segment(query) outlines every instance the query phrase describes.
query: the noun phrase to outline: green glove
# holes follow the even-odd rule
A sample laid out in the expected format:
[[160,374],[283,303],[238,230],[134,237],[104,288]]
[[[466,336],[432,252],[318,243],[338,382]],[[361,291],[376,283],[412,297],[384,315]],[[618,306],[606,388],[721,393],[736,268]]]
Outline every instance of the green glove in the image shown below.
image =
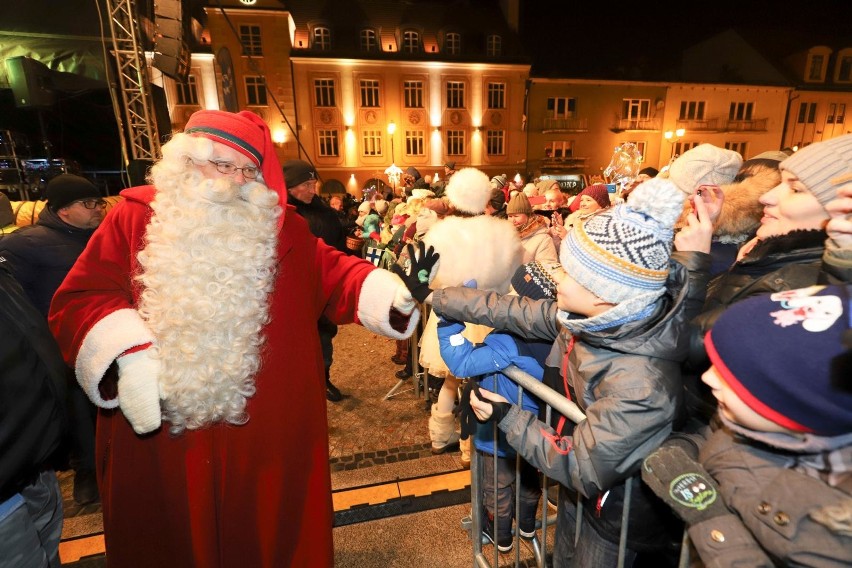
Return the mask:
[[728,513],[715,481],[698,462],[688,456],[684,450],[676,445],[664,444],[644,460],[641,474],[644,482],[664,501],[668,504],[677,515],[689,525],[705,521]]
[[440,255],[434,252],[434,247],[430,246],[428,250],[425,249],[425,245],[421,240],[418,244],[419,252],[416,256],[413,244],[407,245],[407,252],[411,262],[408,274],[399,264],[394,264],[391,269],[395,273],[401,278],[403,282],[410,292],[412,297],[422,304],[432,291],[428,286],[431,270],[438,260]]

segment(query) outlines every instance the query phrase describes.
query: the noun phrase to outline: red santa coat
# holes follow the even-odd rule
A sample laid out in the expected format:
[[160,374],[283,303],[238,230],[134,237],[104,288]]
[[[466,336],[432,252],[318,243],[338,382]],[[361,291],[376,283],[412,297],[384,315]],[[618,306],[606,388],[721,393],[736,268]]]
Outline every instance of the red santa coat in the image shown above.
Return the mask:
[[[322,312],[337,324],[358,322],[375,331],[399,339],[410,333],[417,320],[416,312],[402,335],[390,328],[390,306],[400,281],[393,275],[359,259],[339,253],[312,236],[304,219],[290,211],[285,217],[278,242],[278,271],[270,309],[271,323],[265,327],[264,362],[256,378],[257,393],[247,402],[248,423],[243,426],[217,425],[172,436],[165,427],[143,437],[135,434],[120,410],[101,409],[97,422],[97,464],[103,511],[107,557],[111,566],[247,567],[326,566],[333,565],[331,503],[324,370],[316,322]],[[127,199],[111,211],[55,295],[49,322],[68,362],[74,366],[83,389],[101,406],[116,406],[114,359],[127,349],[153,340],[134,309],[139,293],[129,276],[138,269],[136,254],[143,245],[154,189],[146,186],[121,192]]]

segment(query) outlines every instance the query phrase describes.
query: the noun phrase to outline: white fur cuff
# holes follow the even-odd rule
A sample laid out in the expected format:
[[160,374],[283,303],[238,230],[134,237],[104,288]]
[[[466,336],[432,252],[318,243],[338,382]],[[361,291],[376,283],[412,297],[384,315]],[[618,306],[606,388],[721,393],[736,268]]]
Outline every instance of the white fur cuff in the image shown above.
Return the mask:
[[404,287],[402,280],[396,275],[386,270],[378,269],[370,272],[363,283],[358,301],[357,317],[360,323],[369,330],[395,339],[405,339],[410,336],[419,320],[419,310],[412,311],[405,332],[401,334],[390,326],[390,312],[399,287]]
[[118,406],[118,399],[105,400],[101,397],[98,386],[104,374],[114,360],[128,349],[154,341],[155,338],[135,309],[122,309],[111,313],[97,322],[89,331],[83,340],[76,359],[75,368],[77,380],[91,401],[99,407],[114,408]]

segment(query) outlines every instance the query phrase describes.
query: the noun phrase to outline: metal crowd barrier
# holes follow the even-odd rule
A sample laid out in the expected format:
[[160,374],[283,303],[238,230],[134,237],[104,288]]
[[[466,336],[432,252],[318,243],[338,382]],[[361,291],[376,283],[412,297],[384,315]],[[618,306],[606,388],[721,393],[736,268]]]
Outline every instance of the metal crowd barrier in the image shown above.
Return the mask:
[[[473,544],[473,568],[489,568],[499,565],[500,558],[496,543],[493,547],[493,564],[491,564],[483,551],[483,531],[481,513],[484,507],[483,500],[480,490],[482,471],[481,459],[493,459],[493,456],[483,456],[471,447],[471,516],[462,519],[462,528],[468,530]],[[586,417],[576,404],[513,365],[511,365],[502,372],[518,384],[518,401],[528,393],[532,393],[545,404],[545,419],[549,424],[553,408],[577,424]],[[556,514],[548,515],[548,504],[547,491],[549,483],[544,475],[541,482],[542,490],[540,521],[536,523],[540,531],[529,543],[533,551],[537,568],[546,568],[547,556],[547,528],[556,521]],[[622,568],[625,561],[632,485],[626,482],[618,556],[618,568]],[[690,562],[688,538],[685,528],[681,548],[678,568],[686,568]],[[575,545],[582,537],[581,532],[583,509],[582,502],[578,493],[576,530],[574,537]],[[521,541],[519,530],[514,530],[514,566],[520,566]],[[515,462],[515,488],[519,487],[521,482],[521,457],[517,454]],[[515,490],[515,505],[516,517],[520,507],[520,492]],[[493,503],[497,502],[497,474],[495,466]],[[498,533],[497,516],[492,528],[495,541]],[[495,446],[497,442],[497,424],[492,422]]]

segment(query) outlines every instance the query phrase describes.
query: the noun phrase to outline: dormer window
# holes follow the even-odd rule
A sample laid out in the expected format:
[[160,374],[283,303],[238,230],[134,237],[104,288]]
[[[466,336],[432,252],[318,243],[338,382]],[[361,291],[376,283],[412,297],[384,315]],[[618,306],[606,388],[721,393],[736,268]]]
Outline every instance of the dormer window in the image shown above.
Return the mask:
[[451,55],[459,55],[461,50],[461,34],[452,32],[451,33],[447,33],[445,37],[444,48],[445,53]]
[[498,35],[493,34],[487,36],[486,52],[487,56],[492,57],[499,57],[502,53],[502,38]]
[[331,50],[331,33],[329,28],[325,27],[315,27],[313,33],[313,48],[319,50]]
[[403,38],[402,51],[405,53],[420,53],[421,49],[420,38],[420,34],[416,31],[410,30],[403,32]]
[[847,83],[852,82],[852,53],[846,54],[841,53],[838,58],[838,69],[836,81],[838,82]]
[[815,81],[821,81],[823,76],[824,57],[821,55],[812,55],[809,62],[808,76],[808,80]]
[[361,50],[367,52],[372,52],[377,50],[378,46],[377,40],[377,36],[375,30],[371,29],[363,29],[360,33],[360,42]]

